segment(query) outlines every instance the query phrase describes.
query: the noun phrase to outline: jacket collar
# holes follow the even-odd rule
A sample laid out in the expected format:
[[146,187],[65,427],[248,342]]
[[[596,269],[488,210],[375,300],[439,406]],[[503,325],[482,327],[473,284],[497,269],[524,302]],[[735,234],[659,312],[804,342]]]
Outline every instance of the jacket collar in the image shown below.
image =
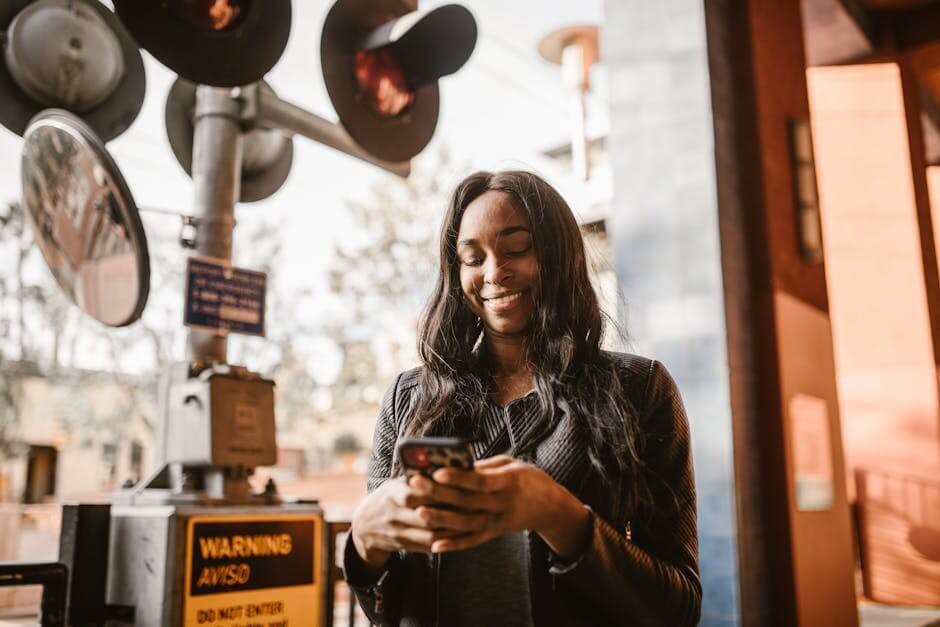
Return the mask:
[[505,453],[518,457],[541,468],[557,482],[573,493],[578,494],[589,469],[586,441],[579,426],[566,407],[556,407],[554,425],[543,432],[541,425],[541,408],[537,394],[533,392],[528,395],[513,401],[503,408],[491,402],[483,415],[478,417],[476,437],[470,445],[475,458],[479,459]]

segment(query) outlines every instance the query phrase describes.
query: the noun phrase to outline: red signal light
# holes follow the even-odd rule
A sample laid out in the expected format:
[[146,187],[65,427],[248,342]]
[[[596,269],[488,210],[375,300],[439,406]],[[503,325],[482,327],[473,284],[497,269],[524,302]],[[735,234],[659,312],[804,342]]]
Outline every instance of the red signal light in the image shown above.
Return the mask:
[[357,52],[355,58],[355,73],[360,95],[374,112],[386,117],[396,117],[414,102],[415,92],[409,85],[402,65],[392,50],[387,47]]
[[186,20],[201,30],[209,32],[220,32],[237,25],[239,18],[250,11],[249,5],[252,0],[173,0],[170,4],[173,11]]

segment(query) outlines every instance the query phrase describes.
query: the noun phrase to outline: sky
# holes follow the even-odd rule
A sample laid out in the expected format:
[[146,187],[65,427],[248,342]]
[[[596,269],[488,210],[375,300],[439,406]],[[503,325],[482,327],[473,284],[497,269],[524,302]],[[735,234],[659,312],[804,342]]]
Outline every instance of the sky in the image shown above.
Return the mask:
[[[569,194],[577,211],[577,188],[540,151],[567,141],[570,127],[570,111],[559,68],[538,57],[537,42],[552,30],[566,25],[601,22],[602,1],[476,0],[464,3],[476,17],[480,33],[475,51],[464,68],[441,82],[441,111],[435,136],[425,154],[432,154],[437,143],[446,143],[456,163],[467,163],[470,168],[524,167],[540,172]],[[281,222],[284,240],[282,279],[288,287],[324,289],[325,271],[335,242],[351,235],[344,204],[350,199],[366,199],[370,186],[391,174],[304,138],[294,139],[295,155],[290,177],[278,192],[264,201],[237,206],[235,219],[242,225],[257,220]],[[107,145],[128,183],[138,206],[188,213],[192,197],[192,183],[173,157],[164,130],[165,97],[175,76],[144,52],[148,91],[142,111],[129,130]],[[294,0],[291,36],[285,53],[266,78],[279,96],[323,117],[336,120],[322,81],[319,58],[320,30],[331,3],[327,0]],[[0,127],[0,203],[20,198],[19,168],[21,138]],[[606,131],[605,82],[601,67],[594,75],[594,93],[589,104],[589,133]],[[145,230],[179,229],[179,218],[142,211]],[[248,244],[240,240],[236,228],[233,263],[239,264],[239,248]],[[443,2],[426,2],[421,8],[435,7]]]

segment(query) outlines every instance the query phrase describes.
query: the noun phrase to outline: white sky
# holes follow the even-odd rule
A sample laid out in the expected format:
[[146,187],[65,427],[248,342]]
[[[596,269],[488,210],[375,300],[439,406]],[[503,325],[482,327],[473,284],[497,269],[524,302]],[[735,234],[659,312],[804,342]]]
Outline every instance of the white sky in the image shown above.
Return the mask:
[[[441,85],[441,114],[431,150],[437,142],[446,142],[456,163],[468,162],[474,168],[526,167],[540,171],[559,186],[576,207],[578,190],[538,151],[567,141],[570,127],[566,96],[558,68],[540,59],[535,49],[541,36],[559,27],[579,23],[600,23],[602,0],[475,0],[463,3],[474,13],[481,33],[470,61],[458,74],[444,79]],[[295,156],[290,178],[274,196],[259,203],[239,205],[235,218],[242,223],[257,219],[283,221],[286,267],[281,275],[286,284],[321,289],[323,274],[335,241],[343,237],[348,227],[343,207],[345,199],[365,197],[372,183],[389,174],[304,138],[294,138]],[[147,98],[139,117],[128,131],[108,145],[139,206],[165,208],[188,212],[193,185],[172,156],[163,126],[165,97],[174,76],[144,52],[147,75]],[[328,119],[336,119],[324,88],[319,62],[320,27],[331,3],[327,0],[295,0],[291,37],[286,52],[266,79],[280,96]],[[19,166],[21,139],[0,126],[0,203],[16,200],[20,195]],[[603,72],[596,72],[590,128],[606,130],[605,82]],[[145,228],[179,227],[176,218],[144,214]],[[236,230],[234,264],[238,265],[240,241]],[[421,7],[443,3],[430,1]]]

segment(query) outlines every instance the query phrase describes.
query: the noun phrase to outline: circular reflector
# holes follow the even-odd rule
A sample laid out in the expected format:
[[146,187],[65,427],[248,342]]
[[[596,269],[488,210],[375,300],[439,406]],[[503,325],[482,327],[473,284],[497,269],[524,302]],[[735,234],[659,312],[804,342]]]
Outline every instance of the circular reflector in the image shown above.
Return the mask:
[[121,173],[95,132],[79,118],[63,110],[50,109],[41,113],[30,123],[25,132],[21,166],[23,202],[34,236],[48,266],[65,294],[86,313],[105,325],[119,327],[134,323],[142,313],[148,297],[150,276],[146,239],[136,206]]

